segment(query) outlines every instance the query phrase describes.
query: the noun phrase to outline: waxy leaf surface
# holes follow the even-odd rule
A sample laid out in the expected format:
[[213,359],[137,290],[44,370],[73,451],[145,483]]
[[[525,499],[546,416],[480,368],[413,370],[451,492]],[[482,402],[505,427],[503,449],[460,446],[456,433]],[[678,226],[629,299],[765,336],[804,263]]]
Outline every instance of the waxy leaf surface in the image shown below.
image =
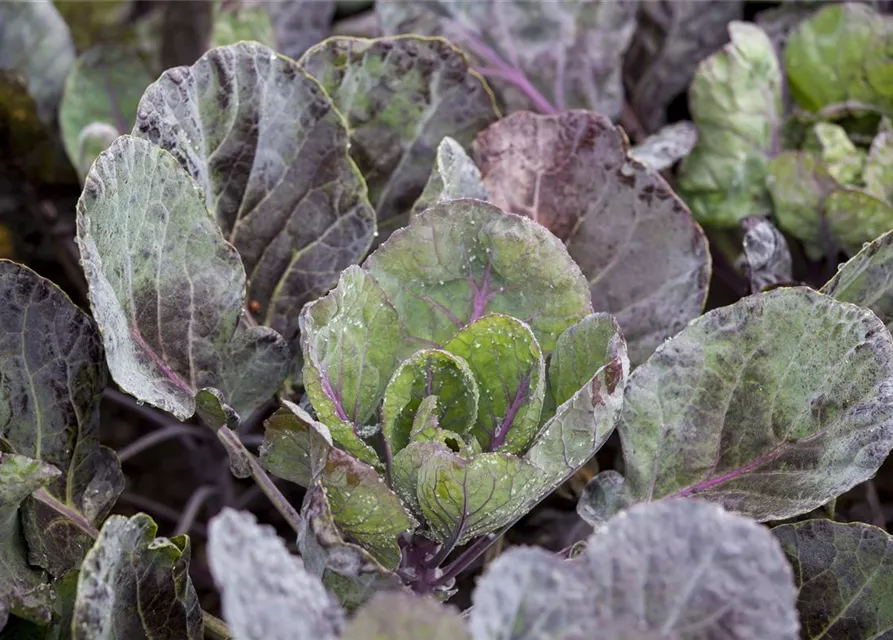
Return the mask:
[[375,208],[381,233],[387,235],[406,222],[413,204],[423,191],[435,161],[436,150],[444,136],[450,136],[467,148],[476,133],[498,118],[492,96],[480,77],[470,71],[468,61],[460,51],[444,40],[409,36],[371,40],[343,37],[331,38],[308,50],[298,62],[321,83],[345,118],[350,132],[350,152],[368,184],[370,200]]
[[665,344],[629,377],[619,429],[624,452],[626,477],[637,500],[654,500],[668,496],[700,496],[759,520],[778,520],[810,511],[872,476],[893,447],[893,341],[880,320],[867,309],[839,302],[806,288],[785,288],[750,296],[732,305],[707,313]]
[[751,283],[751,292],[756,293],[771,285],[792,282],[792,258],[784,235],[775,228],[769,220],[759,217],[748,217],[741,222],[745,232],[743,241],[745,273]]
[[297,335],[297,317],[302,306],[327,291],[344,268],[360,260],[371,244],[376,220],[367,198],[365,184],[348,154],[349,137],[345,122],[319,84],[291,60],[258,43],[244,42],[210,50],[192,66],[169,69],[147,90],[140,104],[133,133],[169,150],[202,188],[207,207],[215,216],[225,236],[238,250],[248,276],[248,297],[260,307],[259,320],[292,341]]
[[472,640],[458,611],[451,606],[444,606],[434,599],[394,592],[378,594],[362,608],[348,625],[340,640]]
[[656,171],[663,171],[672,167],[675,163],[689,155],[697,143],[698,135],[697,127],[690,121],[681,121],[666,126],[644,140],[629,151],[629,155],[636,160]]
[[451,339],[457,331],[490,313],[500,313],[527,322],[545,354],[551,352],[560,333],[591,312],[590,298],[585,278],[561,242],[543,227],[524,217],[506,214],[495,206],[481,201],[466,199],[438,204],[414,218],[408,226],[398,231],[364,262],[364,267],[383,288],[407,329],[408,339],[423,345],[441,346]]
[[492,202],[503,209],[534,219],[561,239],[589,282],[594,308],[615,314],[629,344],[633,362],[641,362],[666,338],[675,334],[702,311],[711,266],[705,237],[686,207],[657,172],[628,157],[624,135],[605,117],[594,113],[575,111],[549,117],[519,111],[483,131],[475,141],[475,155]]
[[229,406],[244,418],[275,393],[286,374],[290,358],[289,346],[272,329],[248,326],[243,316],[246,275],[237,251],[226,240],[205,207],[203,193],[170,153],[138,138],[123,136],[99,157],[87,177],[78,208],[78,236],[94,317],[102,330],[111,374],[123,390],[184,420],[194,414],[196,392],[207,387],[219,389]]
[[344,618],[342,610],[317,577],[306,571],[301,560],[291,555],[272,527],[258,524],[254,516],[248,513],[225,509],[211,521],[209,527],[208,556],[210,569],[222,598],[222,611],[233,637],[246,640],[336,640],[343,626]]
[[809,520],[776,528],[772,530],[792,567],[799,591],[798,609],[805,639],[887,638],[893,628],[893,539],[882,529],[862,523],[839,523],[828,520]]
[[138,514],[130,518],[114,515],[106,520],[94,545],[85,558],[78,579],[77,595],[72,625],[74,640],[113,640],[121,638],[181,638],[185,640],[199,640],[202,636],[202,615],[197,595],[188,573],[191,550],[188,536],[183,535],[172,538],[156,538],[157,526],[146,514]]
[[456,199],[469,198],[487,200],[487,192],[483,185],[480,171],[461,145],[455,140],[447,135],[438,146],[434,166],[423,191],[413,206],[412,214],[416,214],[438,203]]
[[873,241],[847,262],[841,265],[834,277],[822,287],[822,292],[838,300],[868,308],[875,313],[880,320],[886,324],[888,330],[893,329],[893,232],[888,232]]
[[[123,488],[124,480],[115,453],[99,444],[99,401],[107,382],[101,338],[94,321],[74,305],[60,289],[24,266],[0,259],[0,415],[0,439],[11,452],[50,464],[62,473],[45,487],[50,494],[97,526],[105,518]],[[29,500],[21,514],[32,564],[47,569],[56,577],[79,564],[93,542],[67,519],[39,502]]]
[[313,419],[304,409],[286,400],[282,400],[283,406],[274,413],[265,423],[264,441],[259,452],[264,467],[279,477],[296,483],[309,489],[319,477],[326,463],[329,451],[333,445],[331,434],[325,425]]

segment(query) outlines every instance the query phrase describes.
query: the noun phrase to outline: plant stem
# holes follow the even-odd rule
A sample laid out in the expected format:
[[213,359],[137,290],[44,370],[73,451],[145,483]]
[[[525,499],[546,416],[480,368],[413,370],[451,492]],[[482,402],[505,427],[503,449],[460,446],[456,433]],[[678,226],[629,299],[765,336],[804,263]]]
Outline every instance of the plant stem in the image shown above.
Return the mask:
[[40,488],[31,495],[37,500],[64,516],[75,525],[84,533],[94,539],[98,537],[99,531],[80,513],[76,510],[69,507],[47,492],[44,488]]
[[237,435],[225,425],[216,430],[218,437],[228,452],[247,462],[251,475],[260,488],[283,517],[296,533],[300,530],[301,519],[298,513],[273,482],[254,455],[250,453]]
[[466,569],[505,533],[512,525],[508,525],[498,532],[486,535],[479,538],[462,552],[454,561],[445,567],[440,577],[435,581],[434,586],[442,585],[447,583]]
[[203,610],[204,637],[213,640],[232,640],[233,637],[226,624],[220,619]]
[[171,424],[142,436],[125,447],[118,452],[118,458],[122,463],[150,448],[167,440],[178,437],[208,437],[212,434],[204,430],[185,424],[175,423],[177,424]]
[[203,485],[194,491],[187,502],[174,530],[174,536],[186,533],[190,530],[206,499],[217,492],[217,488],[211,485]]

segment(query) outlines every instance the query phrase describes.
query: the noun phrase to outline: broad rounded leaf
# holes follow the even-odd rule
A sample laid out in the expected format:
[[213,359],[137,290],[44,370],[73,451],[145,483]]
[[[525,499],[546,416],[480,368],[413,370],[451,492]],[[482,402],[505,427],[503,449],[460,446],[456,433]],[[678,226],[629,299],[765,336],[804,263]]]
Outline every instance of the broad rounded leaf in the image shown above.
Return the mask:
[[492,202],[508,211],[527,216],[548,228],[566,244],[570,256],[578,263],[589,283],[594,308],[614,314],[624,331],[634,362],[641,362],[666,338],[676,333],[701,312],[706,295],[710,264],[706,238],[683,203],[656,172],[628,158],[625,137],[606,117],[594,113],[575,111],[549,117],[521,111],[503,119],[480,134],[475,143],[475,155]]
[[397,592],[378,594],[362,608],[348,625],[340,640],[472,640],[457,609],[440,604],[437,600]]
[[433,395],[437,396],[435,414],[438,427],[461,434],[469,433],[478,413],[479,390],[472,371],[466,361],[446,351],[433,349],[419,351],[401,363],[388,384],[381,407],[382,431],[393,453],[397,453],[409,444],[417,414],[423,401]]
[[210,569],[222,598],[223,615],[234,637],[243,640],[336,640],[344,624],[343,612],[316,576],[306,571],[301,560],[289,553],[285,545],[270,526],[257,524],[255,517],[248,513],[225,509],[209,523],[208,559]]
[[537,435],[546,387],[546,377],[544,356],[529,326],[520,320],[500,314],[490,314],[464,327],[443,347],[467,362],[478,383],[480,397],[474,434],[483,448],[490,451],[503,451],[511,453],[522,453]]
[[734,227],[745,216],[771,214],[771,207],[765,185],[768,160],[779,151],[782,114],[782,72],[771,41],[759,27],[745,22],[730,22],[728,29],[732,41],[720,51],[700,63],[689,92],[690,111],[699,132],[698,144],[681,166],[679,186],[697,219],[712,226]]
[[227,243],[205,207],[202,192],[170,153],[138,138],[123,136],[98,158],[87,177],[77,209],[78,236],[93,313],[103,333],[109,367],[116,382],[124,390],[184,420],[195,413],[195,392],[209,386],[221,391],[228,404],[243,418],[274,394],[286,373],[290,358],[288,346],[277,333],[264,327],[248,327],[243,316],[246,275],[236,250]]
[[75,52],[70,33],[63,18],[50,0],[37,0],[29,2],[5,2],[0,5],[0,70],[9,70],[22,74],[26,80],[28,92],[34,99],[40,119],[47,125],[56,120],[56,110],[62,96],[64,84],[75,60]]
[[748,217],[741,222],[745,232],[743,241],[745,274],[750,281],[751,292],[758,292],[769,286],[792,281],[792,258],[784,235],[775,228],[769,220],[759,217]]
[[844,127],[833,123],[820,122],[815,124],[807,134],[803,144],[804,149],[818,154],[829,173],[836,181],[842,184],[853,184],[859,181],[867,154],[853,143]]
[[469,198],[487,200],[487,192],[483,185],[480,171],[461,145],[455,140],[447,135],[438,145],[435,163],[424,189],[412,208],[412,214],[416,214],[438,203],[456,199]]
[[[47,486],[48,492],[68,507],[79,512],[90,522],[97,525],[105,518],[123,488],[124,479],[115,453],[99,444],[99,402],[108,378],[103,356],[101,337],[93,320],[72,303],[58,287],[25,267],[9,261],[0,260],[0,433],[5,449],[52,465],[62,473]],[[92,543],[91,539],[66,518],[38,502],[28,500],[21,514],[32,564],[47,569],[56,577],[79,564]]]
[[359,267],[353,266],[344,271],[337,286],[328,294],[305,307],[300,317],[301,343],[304,359],[303,376],[307,394],[320,420],[328,426],[335,441],[357,457],[371,464],[377,464],[377,455],[360,437],[362,427],[375,416],[389,380],[399,363],[399,357],[404,348],[404,332],[398,314],[375,279]]
[[847,262],[839,267],[837,274],[822,288],[822,292],[840,301],[854,304],[871,309],[887,326],[888,330],[893,329],[893,231],[884,234],[872,242]]
[[742,19],[744,3],[739,0],[679,0],[672,2],[640,2],[638,26],[629,49],[624,57],[624,76],[629,92],[629,102],[646,131],[655,131],[664,124],[666,108],[670,102],[686,89],[699,62],[713,53],[728,41],[726,26],[730,21]]
[[862,176],[866,192],[879,199],[893,202],[893,126],[889,119],[884,118],[875,137],[872,141],[866,160]]
[[326,463],[329,451],[334,445],[328,428],[323,424],[315,420],[300,407],[286,400],[282,400],[283,406],[274,413],[264,424],[265,428],[264,439],[259,451],[261,461],[265,468],[277,476],[309,489],[319,478]]
[[839,523],[828,520],[810,520],[778,527],[772,530],[793,568],[799,591],[798,606],[805,639],[841,640],[851,638],[887,638],[893,628],[893,539],[882,529],[860,523]]
[[414,218],[408,226],[396,232],[363,264],[384,290],[406,327],[409,337],[422,344],[444,345],[458,330],[490,313],[500,313],[528,322],[544,353],[550,353],[560,333],[592,311],[586,280],[561,242],[543,227],[524,217],[506,214],[495,206],[480,201],[467,199],[438,204]]
[[868,310],[840,302],[806,288],[786,288],[752,296],[704,315],[660,348],[651,359],[633,372],[627,387],[619,430],[624,452],[626,477],[637,500],[653,500],[666,496],[701,496],[759,520],[778,520],[811,511],[873,475],[893,447],[893,339],[878,318]]
[[526,512],[521,508],[529,503],[536,490],[540,470],[517,457],[502,453],[481,453],[468,460],[459,457],[444,447],[440,447],[423,460],[418,475],[417,495],[422,513],[427,521],[428,526],[440,542],[450,541],[460,545],[477,536],[491,532],[515,520]]
[[343,268],[360,260],[371,244],[376,225],[362,178],[348,155],[348,134],[345,122],[319,84],[292,61],[257,43],[244,42],[210,50],[191,67],[171,68],[149,87],[140,103],[133,132],[171,152],[203,189],[207,207],[215,216],[226,238],[238,249],[248,275],[248,297],[260,307],[260,320],[292,341],[297,335],[297,315],[303,305],[329,290]]
[[478,75],[470,71],[468,61],[462,53],[443,39],[409,36],[371,40],[343,37],[331,38],[308,50],[298,62],[319,81],[347,120],[351,138],[350,152],[368,184],[370,200],[376,209],[380,232],[388,234],[406,222],[410,208],[423,191],[434,163],[437,146],[445,136],[452,136],[461,146],[469,146],[475,133],[496,119],[497,113],[489,90]]
[[375,6],[385,33],[421,33],[443,35],[464,49],[492,73],[493,81],[512,110],[535,106],[552,111],[574,108],[588,108],[616,118],[623,107],[623,89],[621,75],[623,56],[635,31],[638,2],[629,0],[588,0],[580,2],[559,2],[546,4],[521,0],[482,0],[474,2],[457,2],[450,0],[422,3],[406,0],[379,3]]
[[321,579],[328,590],[337,596],[342,605],[349,611],[353,611],[378,591],[401,589],[402,583],[396,574],[387,570],[372,556],[360,546],[344,541],[333,519],[324,487],[317,484],[306,492],[301,514],[301,526],[298,537],[298,547],[306,569]]
[[863,245],[893,228],[893,206],[859,189],[853,188],[840,188],[830,194],[824,203],[824,211],[829,229],[834,238],[847,253],[853,254],[860,250]]
[[[110,46],[92,49],[77,60],[65,83],[65,89],[59,111],[59,122],[65,149],[71,162],[81,176],[85,176],[96,157],[105,148],[119,135],[130,131],[136,118],[137,107],[144,91],[152,79],[136,52],[127,48]],[[99,148],[90,141],[97,137],[97,130],[104,125],[115,133],[104,138],[105,145]]]
[[817,111],[826,106],[839,104],[850,101],[885,109],[893,108],[893,92],[889,88],[893,67],[889,59],[890,28],[886,17],[878,14],[868,6],[855,2],[826,7],[801,23],[791,35],[785,49],[785,61],[791,93],[800,106],[811,111]]
[[156,538],[157,526],[148,515],[138,514],[130,518],[114,515],[107,519],[95,544],[86,557],[80,571],[72,627],[74,640],[113,640],[121,638],[174,637],[186,640],[199,640],[202,636],[202,615],[197,595],[188,573],[191,551],[189,537],[184,535],[173,538]]

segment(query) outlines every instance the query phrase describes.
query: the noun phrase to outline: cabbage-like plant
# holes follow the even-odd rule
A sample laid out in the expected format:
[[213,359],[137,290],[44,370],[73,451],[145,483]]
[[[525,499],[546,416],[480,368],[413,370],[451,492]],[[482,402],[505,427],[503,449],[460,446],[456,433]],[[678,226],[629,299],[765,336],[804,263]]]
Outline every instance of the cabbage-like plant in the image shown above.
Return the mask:
[[[588,283],[562,243],[541,225],[476,199],[461,199],[434,205],[392,236],[360,266],[346,269],[334,291],[305,307],[300,318],[303,376],[309,408],[287,403],[268,422],[261,460],[271,473],[311,488],[305,505],[300,544],[306,563],[321,568],[329,586],[339,592],[347,576],[356,587],[358,577],[331,561],[333,543],[320,533],[329,517],[344,536],[361,545],[374,559],[379,578],[389,569],[417,591],[448,590],[456,574],[494,538],[572,474],[596,452],[613,429],[629,367],[625,343],[611,315],[592,312]],[[445,565],[455,548],[470,542],[469,551]],[[340,591],[343,601],[354,598]]]

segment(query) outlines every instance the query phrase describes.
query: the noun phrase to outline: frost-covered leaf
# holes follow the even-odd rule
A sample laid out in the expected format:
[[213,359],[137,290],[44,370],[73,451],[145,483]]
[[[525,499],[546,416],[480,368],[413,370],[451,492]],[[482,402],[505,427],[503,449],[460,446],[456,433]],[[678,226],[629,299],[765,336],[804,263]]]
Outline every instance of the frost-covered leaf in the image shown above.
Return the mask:
[[409,338],[421,344],[443,345],[461,328],[493,312],[524,320],[531,328],[544,353],[550,353],[559,334],[592,311],[586,280],[559,239],[540,226],[520,216],[508,215],[495,206],[476,200],[455,200],[434,206],[413,219],[409,225],[393,234],[364,264],[386,293],[406,327]]
[[479,390],[469,363],[447,351],[431,349],[418,351],[410,358],[402,362],[388,384],[381,408],[382,431],[390,447],[392,454],[396,454],[409,444],[422,403],[432,395],[437,397],[436,407],[432,407],[438,427],[460,434],[465,434],[470,431],[478,414]]
[[435,161],[437,144],[447,135],[466,148],[475,134],[497,118],[492,96],[480,77],[469,70],[468,61],[460,51],[442,39],[405,37],[370,40],[335,36],[308,50],[299,63],[321,83],[345,118],[350,132],[350,152],[368,184],[370,200],[376,209],[380,232],[387,235],[406,222],[413,204],[423,191]]
[[94,545],[87,555],[80,571],[72,627],[74,640],[113,640],[121,638],[181,638],[185,640],[199,640],[202,636],[202,614],[197,596],[188,573],[191,551],[189,537],[184,535],[171,538],[156,538],[157,526],[145,513],[129,517],[113,515],[106,520]]
[[435,163],[423,192],[413,206],[412,213],[414,215],[436,204],[449,200],[465,198],[487,200],[487,192],[483,185],[480,171],[461,145],[455,140],[447,135],[438,146]]
[[873,106],[884,111],[893,110],[893,65],[889,58],[889,48],[893,42],[888,19],[864,4],[852,2],[827,6],[810,18],[802,22],[789,38],[785,51],[785,63],[791,94],[800,106],[810,111],[817,111],[827,106],[850,102]]
[[661,171],[671,168],[675,163],[689,155],[697,143],[698,135],[697,127],[689,121],[681,121],[666,126],[647,138],[628,152],[631,157],[656,171]]
[[35,0],[30,2],[5,2],[0,5],[0,70],[8,70],[22,75],[26,80],[28,93],[33,97],[40,118],[46,125],[56,120],[56,111],[62,96],[64,84],[75,60],[75,51],[68,28],[58,11],[50,0]]
[[826,240],[822,235],[823,223],[823,202],[838,186],[818,157],[810,153],[788,151],[780,154],[769,162],[767,184],[773,201],[775,218],[782,229],[803,242],[807,254],[813,258],[818,258],[824,253]]
[[640,2],[637,29],[624,61],[624,74],[629,92],[629,102],[647,131],[655,131],[664,124],[666,107],[675,97],[686,89],[699,62],[710,55],[728,41],[726,26],[730,21],[739,20],[743,13],[743,3],[738,0],[678,0],[670,2]]
[[741,219],[750,215],[770,215],[771,206],[765,184],[768,160],[780,150],[783,76],[772,43],[759,27],[745,22],[731,22],[728,28],[732,42],[699,64],[689,92],[690,111],[699,133],[698,145],[682,163],[679,186],[697,219],[712,226],[736,227]]
[[[612,117],[618,116],[624,103],[621,70],[624,55],[635,30],[638,2],[634,0],[592,0],[543,3],[517,0],[486,0],[475,2],[443,1],[424,4],[406,1],[378,3],[376,7],[385,33],[424,33],[430,35],[443,35],[465,50],[484,67],[493,70],[493,81],[512,110],[535,107],[561,110],[583,108],[598,111]],[[521,84],[530,83],[548,104],[537,103],[511,83],[505,82],[506,76],[521,77]]]
[[888,119],[884,119],[878,133],[872,141],[866,160],[862,176],[866,192],[878,199],[893,203],[893,126]]
[[402,593],[383,593],[377,595],[361,609],[348,625],[340,640],[472,640],[457,609],[440,604],[437,600],[429,597],[425,598]]
[[[62,473],[45,488],[49,493],[68,507],[79,512],[95,526],[105,518],[123,488],[123,477],[115,453],[99,444],[99,403],[107,378],[100,335],[93,320],[74,305],[60,289],[25,267],[9,261],[0,260],[0,412],[0,439],[7,450],[53,465]],[[78,565],[93,541],[64,517],[40,502],[28,501],[21,514],[31,562],[57,576]]]
[[48,464],[24,456],[0,453],[0,553],[0,616],[0,630],[4,627],[11,613],[37,623],[46,624],[50,620],[52,609],[52,589],[44,572],[29,564],[27,544],[24,538],[20,521],[20,507],[32,492],[59,477],[61,472]]
[[195,394],[205,386],[218,389],[237,413],[244,418],[276,392],[287,371],[290,358],[289,346],[272,329],[248,326],[244,317],[245,272],[236,250],[228,244],[205,207],[203,193],[170,153],[138,138],[123,136],[98,158],[87,177],[78,206],[78,238],[94,316],[102,329],[109,367],[116,382],[124,390],[185,420],[195,412]]
[[598,528],[617,514],[635,503],[624,478],[621,474],[613,470],[607,470],[601,472],[588,482],[579,499],[576,510],[579,516],[594,527]]
[[364,549],[343,539],[333,520],[325,489],[319,484],[307,491],[301,513],[302,519],[298,539],[298,547],[306,569],[320,578],[328,590],[337,596],[341,604],[349,611],[355,610],[376,592],[401,589],[401,582],[397,575],[387,570]]
[[792,566],[799,590],[798,606],[804,639],[887,638],[893,625],[893,539],[882,529],[860,523],[839,523],[828,520],[809,520],[772,529]]
[[668,496],[701,496],[759,520],[778,520],[810,511],[872,476],[893,447],[893,341],[882,323],[867,309],[839,302],[806,288],[785,288],[747,297],[735,304],[706,313],[661,347],[650,360],[635,370],[628,383],[619,428],[623,446],[626,476],[635,498],[648,501]]
[[318,578],[305,570],[302,561],[288,552],[285,545],[270,526],[257,524],[255,517],[248,513],[225,509],[209,523],[208,559],[210,569],[222,598],[223,615],[234,637],[240,640],[336,640],[343,626],[345,617],[338,604],[326,590]]
[[784,235],[775,228],[769,220],[759,217],[748,217],[741,222],[745,232],[743,241],[745,274],[749,280],[752,292],[757,293],[770,285],[792,282],[792,258]]
[[254,0],[215,0],[213,8],[213,25],[210,38],[210,48],[235,44],[241,41],[252,41],[261,43],[266,46],[277,49],[273,26],[268,8],[265,3]]
[[860,189],[847,187],[838,189],[830,194],[823,204],[828,228],[838,245],[849,254],[854,254],[860,250],[862,246],[893,228],[893,207],[890,203],[876,198]]
[[269,3],[269,9],[279,52],[296,60],[308,49],[325,39],[330,33],[336,7],[336,0],[290,0],[280,1],[274,0]]
[[500,314],[490,314],[464,327],[443,347],[467,362],[478,383],[480,394],[474,434],[484,450],[522,453],[537,434],[546,386],[545,361],[541,350],[529,326],[520,320]]
[[541,470],[517,457],[502,453],[481,453],[468,460],[464,459],[441,446],[423,461],[418,474],[417,495],[421,509],[429,527],[440,542],[450,541],[460,545],[474,537],[494,531],[523,515],[522,507],[529,502],[536,491]]
[[847,262],[840,266],[834,277],[822,287],[822,292],[838,300],[869,308],[887,326],[888,330],[893,329],[893,230],[877,238]]
[[[59,122],[66,151],[79,176],[85,176],[96,157],[119,135],[130,131],[136,118],[137,107],[144,91],[152,79],[139,57],[132,50],[121,47],[99,47],[89,51],[78,59],[67,79],[59,113]],[[103,147],[92,142],[99,136],[98,132],[103,125],[116,133],[102,135]]]
[[816,153],[821,159],[829,174],[840,184],[855,184],[861,176],[866,154],[850,140],[845,129],[841,126],[833,123],[819,122],[814,125],[807,135],[803,145],[804,150]]
[[371,464],[377,464],[378,456],[361,438],[361,427],[374,418],[389,380],[399,363],[399,357],[404,348],[404,331],[397,312],[390,302],[381,286],[364,270],[354,266],[343,271],[337,287],[328,294],[305,307],[300,317],[301,343],[304,359],[303,376],[307,394],[320,420],[328,426],[334,440],[352,454]]
[[[705,298],[710,266],[706,238],[685,206],[658,173],[627,157],[625,136],[605,117],[594,113],[575,111],[553,116],[542,116],[527,112],[514,113],[478,135],[474,153],[492,201],[503,209],[533,218],[565,242],[568,251],[587,277],[595,309],[615,314],[629,344],[633,362],[641,362],[666,338],[676,333],[701,312]],[[545,351],[552,349],[540,340]]]
[[319,478],[326,463],[329,451],[333,445],[331,434],[325,425],[313,419],[304,409],[286,400],[282,400],[283,406],[274,413],[265,423],[264,441],[259,451],[261,461],[265,468],[277,476],[308,488]]
[[345,267],[360,260],[370,246],[375,230],[375,216],[370,206],[363,181],[348,154],[348,132],[344,121],[320,86],[293,61],[260,44],[246,42],[210,50],[192,66],[169,69],[144,93],[133,132],[171,152],[203,189],[206,205],[216,218],[226,238],[238,249],[248,276],[248,297],[259,310],[259,320],[292,341],[297,335],[297,319],[301,306],[329,290]]

